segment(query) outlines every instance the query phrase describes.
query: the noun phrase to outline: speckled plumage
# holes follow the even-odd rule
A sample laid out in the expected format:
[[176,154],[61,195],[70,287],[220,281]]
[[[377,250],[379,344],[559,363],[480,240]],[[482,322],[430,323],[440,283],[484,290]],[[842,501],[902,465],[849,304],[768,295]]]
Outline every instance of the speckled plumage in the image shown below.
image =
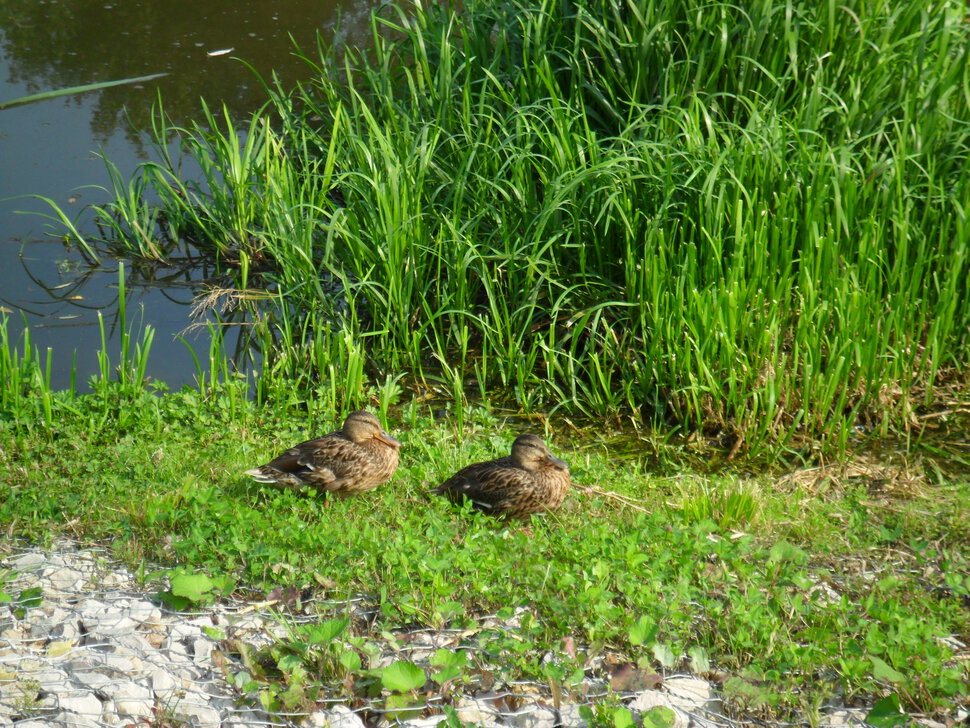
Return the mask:
[[303,442],[289,449],[266,464],[245,472],[259,482],[270,483],[287,488],[312,487],[323,492],[346,496],[369,491],[388,481],[393,475],[398,465],[398,450],[402,444],[382,429],[379,420],[369,412],[358,410],[348,415],[341,429],[321,437]]
[[470,465],[460,470],[432,491],[458,503],[468,498],[482,512],[522,517],[559,508],[565,497],[570,483],[568,464],[551,454],[543,441],[535,435],[520,435],[513,444],[511,455],[494,460]]

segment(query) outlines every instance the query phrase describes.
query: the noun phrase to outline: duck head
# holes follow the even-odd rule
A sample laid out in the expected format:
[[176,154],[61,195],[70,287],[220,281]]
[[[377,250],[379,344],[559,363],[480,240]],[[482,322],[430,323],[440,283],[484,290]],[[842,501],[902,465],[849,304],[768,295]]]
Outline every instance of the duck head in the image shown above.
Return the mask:
[[513,444],[511,454],[513,462],[519,467],[531,472],[550,467],[569,473],[568,463],[552,455],[545,443],[539,437],[529,434],[518,436]]
[[351,412],[346,419],[343,426],[343,434],[355,443],[361,444],[370,439],[375,439],[384,444],[395,449],[400,448],[402,443],[384,431],[376,416],[364,410]]

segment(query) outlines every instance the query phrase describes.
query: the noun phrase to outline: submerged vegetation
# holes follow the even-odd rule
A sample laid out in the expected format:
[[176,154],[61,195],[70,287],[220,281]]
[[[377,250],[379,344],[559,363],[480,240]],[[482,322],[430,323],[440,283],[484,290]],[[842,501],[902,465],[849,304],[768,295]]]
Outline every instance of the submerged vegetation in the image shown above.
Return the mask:
[[[97,210],[100,236],[71,235],[94,256],[103,251],[160,262],[188,246],[212,257],[226,276],[206,299],[246,313],[268,375],[334,388],[353,404],[369,384],[408,373],[418,382],[446,390],[455,400],[502,393],[523,407],[673,426],[715,437],[726,448],[758,454],[808,436],[838,449],[855,433],[910,429],[934,402],[934,392],[951,385],[965,386],[970,334],[968,47],[970,34],[964,3],[791,1],[765,0],[739,5],[691,0],[515,0],[500,3],[471,1],[457,11],[417,4],[375,17],[371,49],[328,49],[305,59],[312,78],[295,89],[268,88],[269,102],[242,133],[215,113],[192,129],[172,128],[158,115],[159,162],[145,163],[130,182],[116,176],[115,201]],[[180,163],[163,145],[174,136],[201,168],[201,181],[182,179]]]

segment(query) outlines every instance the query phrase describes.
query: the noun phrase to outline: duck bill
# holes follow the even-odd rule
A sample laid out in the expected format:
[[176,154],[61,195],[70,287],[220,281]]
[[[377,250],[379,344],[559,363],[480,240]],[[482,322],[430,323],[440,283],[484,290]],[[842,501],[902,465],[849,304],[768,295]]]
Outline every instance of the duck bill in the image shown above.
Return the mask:
[[402,443],[383,431],[373,436],[374,438],[383,443],[393,448],[397,449],[401,447]]
[[551,465],[567,472],[569,471],[569,467],[566,462],[550,454],[546,456],[546,461]]

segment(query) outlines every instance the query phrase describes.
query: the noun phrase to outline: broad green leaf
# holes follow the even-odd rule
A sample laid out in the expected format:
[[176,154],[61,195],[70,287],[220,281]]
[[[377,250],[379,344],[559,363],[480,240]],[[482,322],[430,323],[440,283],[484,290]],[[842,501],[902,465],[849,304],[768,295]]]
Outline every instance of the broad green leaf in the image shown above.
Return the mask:
[[178,612],[187,610],[191,605],[190,600],[184,597],[174,595],[170,592],[157,592],[155,596],[170,610]]
[[330,643],[334,639],[345,631],[349,624],[349,618],[328,620],[319,624],[305,626],[302,630],[311,644],[318,645],[325,645]]
[[653,621],[644,615],[630,628],[628,636],[632,645],[640,645],[652,640],[656,635],[657,629]]
[[461,667],[465,666],[467,659],[465,653],[461,651],[456,651],[444,649],[439,649],[430,657],[429,662],[432,666],[439,667]]
[[446,617],[464,612],[466,608],[465,605],[460,602],[454,601],[449,601],[442,604],[437,608],[437,612],[444,617]]
[[899,699],[898,695],[894,693],[876,702],[866,717],[865,722],[877,728],[893,728],[908,723],[908,717],[900,710]]
[[267,689],[262,689],[258,694],[260,703],[264,710],[273,713],[279,712],[281,704],[275,693]]
[[209,577],[204,574],[178,574],[171,577],[171,593],[175,596],[183,597],[194,603],[198,603],[209,597],[213,586],[212,582]]
[[873,665],[873,675],[875,679],[894,683],[905,682],[906,676],[893,668],[880,658],[870,656],[870,659]]
[[18,619],[25,619],[28,608],[33,608],[39,606],[42,601],[42,590],[39,586],[21,591],[13,612]]
[[415,700],[412,696],[404,694],[395,694],[388,697],[384,703],[389,715],[402,722],[420,715],[424,708],[424,700]]
[[462,722],[454,708],[445,705],[444,710],[445,719],[437,723],[437,728],[465,728],[466,724]]
[[300,657],[295,655],[283,655],[277,662],[277,666],[282,672],[289,673],[302,668],[302,661]]
[[655,706],[645,713],[642,717],[642,724],[644,728],[672,728],[676,721],[676,714],[670,707],[664,706]]
[[406,692],[423,686],[426,681],[426,675],[420,667],[408,661],[398,661],[382,669],[381,677],[384,687],[394,692]]
[[346,650],[341,653],[339,660],[342,666],[349,672],[355,672],[359,670],[362,664],[360,656],[355,650]]
[[688,650],[688,654],[691,660],[692,669],[695,674],[700,674],[710,672],[710,663],[708,653],[703,647],[695,645]]
[[211,591],[217,591],[223,594],[228,594],[232,592],[236,585],[235,579],[229,575],[224,574],[211,577],[212,587]]
[[461,668],[457,666],[448,666],[443,668],[439,671],[431,675],[432,680],[437,684],[441,685],[450,680],[452,680],[458,677],[462,674]]
[[677,660],[670,646],[665,643],[657,642],[652,647],[652,652],[655,658],[663,667],[672,668],[675,666]]
[[42,602],[42,588],[38,587],[34,587],[21,591],[18,601],[21,606],[28,608],[33,608],[39,606]]
[[286,691],[279,696],[285,708],[292,710],[299,706],[304,701],[305,689],[302,681],[296,680],[291,681]]
[[614,728],[630,728],[635,725],[633,719],[631,711],[624,707],[619,707],[614,710],[613,717],[613,722]]
[[790,562],[801,565],[808,561],[808,556],[806,552],[798,547],[784,541],[775,544],[770,550],[768,559],[769,563]]

